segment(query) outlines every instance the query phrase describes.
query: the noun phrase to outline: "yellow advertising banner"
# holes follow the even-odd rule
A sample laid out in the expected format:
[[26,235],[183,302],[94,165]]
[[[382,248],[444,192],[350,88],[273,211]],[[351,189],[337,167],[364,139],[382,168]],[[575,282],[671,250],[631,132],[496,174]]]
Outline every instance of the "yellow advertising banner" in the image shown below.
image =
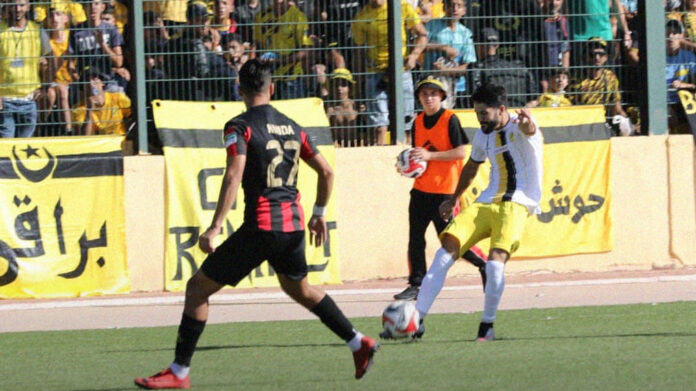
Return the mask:
[[129,292],[125,238],[123,159],[120,147],[124,137],[112,136],[0,139],[0,233],[0,298],[41,298],[82,296]]
[[[553,256],[612,251],[614,244],[611,208],[610,170],[611,166],[611,144],[608,130],[605,125],[604,110],[600,105],[580,107],[536,109],[532,110],[544,137],[544,173],[542,185],[541,214],[529,217],[520,247],[512,259],[547,257]],[[468,201],[487,186],[490,164],[483,164],[473,185],[464,196]],[[465,132],[473,139],[473,132],[479,127],[474,113],[470,110],[457,112]],[[479,244],[484,250],[488,251],[488,240]]]
[[[171,291],[183,291],[187,281],[199,268],[206,256],[198,247],[198,238],[211,223],[218,197],[226,160],[226,154],[222,141],[222,130],[226,122],[245,110],[242,102],[218,102],[212,103],[169,101],[154,101],[153,106],[155,124],[163,144],[166,166],[165,289]],[[302,126],[326,159],[333,167],[335,158],[328,122],[321,100],[314,98],[272,102],[275,107]],[[307,244],[306,253],[309,270],[308,281],[313,284],[336,284],[341,282],[337,248],[335,201],[332,197],[327,208],[329,239],[322,247],[316,248]],[[317,176],[313,170],[301,161],[298,178],[298,188],[302,196],[301,201],[304,211],[311,210],[316,196]],[[264,263],[236,287],[263,287],[278,286],[277,278],[268,263]],[[217,244],[242,225],[244,208],[243,191],[239,190],[235,204],[228,214],[225,226]]]

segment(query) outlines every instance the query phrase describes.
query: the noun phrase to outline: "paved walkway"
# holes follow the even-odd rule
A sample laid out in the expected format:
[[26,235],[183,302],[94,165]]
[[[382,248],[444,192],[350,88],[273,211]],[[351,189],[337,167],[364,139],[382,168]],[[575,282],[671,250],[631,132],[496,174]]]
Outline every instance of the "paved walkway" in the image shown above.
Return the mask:
[[[684,301],[696,301],[696,268],[675,270],[599,273],[506,275],[506,289],[501,304],[501,310],[514,309]],[[0,300],[0,332],[47,330],[138,327],[177,325],[182,313],[183,293],[169,293],[153,294],[137,293],[125,295],[53,300]],[[278,289],[264,289],[224,290],[211,297],[210,323],[276,320],[313,319],[314,315],[293,302]],[[407,283],[402,279],[346,283],[342,285],[323,286],[349,317],[379,316],[394,294],[402,290]],[[472,278],[449,279],[432,308],[432,313],[473,312],[482,310],[483,298],[480,281]]]

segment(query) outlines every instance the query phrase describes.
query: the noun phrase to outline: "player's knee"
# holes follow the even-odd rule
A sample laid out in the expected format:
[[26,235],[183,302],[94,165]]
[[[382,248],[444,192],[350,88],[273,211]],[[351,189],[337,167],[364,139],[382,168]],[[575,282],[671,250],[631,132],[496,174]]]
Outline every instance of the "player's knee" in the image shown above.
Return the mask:
[[493,260],[501,262],[507,262],[510,256],[509,252],[503,249],[497,248],[492,248],[490,251],[489,256],[489,260]]
[[451,254],[454,259],[458,258],[460,249],[460,244],[459,240],[455,237],[449,234],[444,234],[441,240],[442,247],[449,253]]

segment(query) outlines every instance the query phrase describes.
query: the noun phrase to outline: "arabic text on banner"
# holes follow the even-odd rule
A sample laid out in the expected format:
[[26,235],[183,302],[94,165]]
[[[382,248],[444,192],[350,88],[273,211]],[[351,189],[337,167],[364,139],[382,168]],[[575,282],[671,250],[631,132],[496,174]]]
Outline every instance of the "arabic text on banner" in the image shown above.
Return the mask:
[[[611,168],[611,144],[608,130],[605,125],[604,110],[601,106],[537,109],[532,110],[544,136],[544,175],[542,185],[541,214],[529,217],[519,250],[515,253],[513,259],[543,257],[612,251],[614,244],[611,208],[610,174]],[[478,125],[473,111],[458,111],[458,117],[471,140]],[[467,191],[479,192],[487,186],[489,166],[487,162],[481,167],[473,186]],[[479,244],[488,251],[488,239]],[[467,199],[471,199],[473,195],[464,193]]]
[[121,149],[123,137],[113,136],[90,137],[7,139],[0,139],[0,212],[3,217],[0,221],[0,298],[37,298],[81,296],[128,292],[130,288],[127,270],[125,238],[123,160]]
[[[206,256],[198,247],[198,238],[210,224],[216,205],[226,160],[226,155],[222,141],[222,128],[227,121],[245,110],[242,102],[209,103],[166,101],[155,101],[153,105],[155,124],[163,142],[166,167],[165,278],[165,290],[182,291],[188,279],[199,268]],[[299,100],[271,102],[275,107],[301,125],[313,140],[324,157],[334,167],[334,153],[322,100],[311,98]],[[307,244],[306,253],[309,270],[308,280],[312,284],[335,284],[341,282],[337,252],[337,239],[335,215],[335,199],[331,198],[327,208],[328,240],[322,247],[316,248]],[[301,161],[298,177],[298,188],[301,194],[301,203],[305,211],[311,211],[316,195],[317,175],[305,163]],[[278,286],[277,278],[269,264],[265,262],[238,285],[238,287],[261,287]],[[242,225],[244,204],[243,191],[239,189],[235,203],[229,213],[217,244]]]

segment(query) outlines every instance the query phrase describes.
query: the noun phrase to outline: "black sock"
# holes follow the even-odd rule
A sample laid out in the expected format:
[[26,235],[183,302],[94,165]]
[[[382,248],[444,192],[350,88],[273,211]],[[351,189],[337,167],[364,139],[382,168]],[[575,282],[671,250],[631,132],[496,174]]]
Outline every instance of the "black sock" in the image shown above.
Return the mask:
[[319,317],[322,322],[332,331],[342,339],[348,343],[356,334],[356,333],[351,323],[337,306],[331,297],[327,293],[322,300],[311,309],[312,312]]
[[175,358],[174,362],[183,366],[190,366],[191,359],[194,353],[198,340],[204,329],[206,322],[204,321],[199,321],[183,313],[181,322],[179,326],[175,351]]
[[462,255],[462,259],[463,258],[474,265],[478,267],[485,267],[485,261],[475,253],[470,250],[468,250]]

